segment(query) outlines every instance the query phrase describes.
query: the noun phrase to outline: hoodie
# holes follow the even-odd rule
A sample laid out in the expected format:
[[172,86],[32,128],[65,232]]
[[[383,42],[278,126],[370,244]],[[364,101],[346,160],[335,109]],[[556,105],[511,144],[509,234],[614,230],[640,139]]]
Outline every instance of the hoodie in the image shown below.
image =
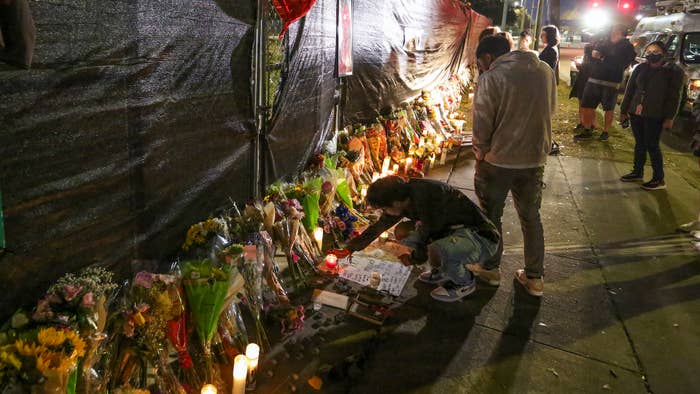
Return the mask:
[[553,70],[547,63],[539,60],[534,53],[521,51],[513,51],[499,57],[492,63],[491,68],[479,77],[474,100],[473,123],[473,145],[477,160],[485,160],[491,164],[500,167],[517,169],[532,168],[544,166],[551,148],[551,120],[556,108],[556,82]]

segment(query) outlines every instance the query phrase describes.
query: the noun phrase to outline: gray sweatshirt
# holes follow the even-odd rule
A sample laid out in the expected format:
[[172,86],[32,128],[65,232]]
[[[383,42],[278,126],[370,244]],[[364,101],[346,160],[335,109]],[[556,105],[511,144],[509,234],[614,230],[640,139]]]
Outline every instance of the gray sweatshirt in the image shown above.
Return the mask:
[[512,51],[496,59],[488,70],[479,77],[474,101],[473,120],[473,136],[474,150],[478,160],[485,160],[495,166],[517,169],[532,168],[544,166],[551,147],[551,119],[556,109],[556,81],[553,70],[547,63],[539,60],[534,53],[522,51]]

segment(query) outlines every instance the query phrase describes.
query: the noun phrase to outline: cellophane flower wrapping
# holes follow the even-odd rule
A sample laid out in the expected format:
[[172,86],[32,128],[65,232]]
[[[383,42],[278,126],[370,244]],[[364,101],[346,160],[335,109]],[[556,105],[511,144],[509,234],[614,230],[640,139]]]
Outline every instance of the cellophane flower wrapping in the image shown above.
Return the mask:
[[264,264],[262,252],[254,245],[248,245],[244,247],[244,257],[237,267],[245,279],[245,290],[247,303],[255,320],[258,339],[258,344],[263,348],[269,348],[269,343],[266,332],[262,323],[263,302],[262,289],[262,276]]

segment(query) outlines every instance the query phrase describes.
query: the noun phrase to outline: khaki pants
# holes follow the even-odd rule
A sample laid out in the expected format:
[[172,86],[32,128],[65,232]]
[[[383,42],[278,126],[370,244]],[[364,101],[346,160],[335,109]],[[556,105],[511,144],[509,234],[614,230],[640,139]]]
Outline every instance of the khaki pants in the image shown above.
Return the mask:
[[[501,220],[508,192],[512,193],[515,207],[519,217],[524,239],[524,261],[526,274],[531,277],[541,277],[544,272],[543,266],[544,258],[544,235],[539,210],[541,206],[543,183],[542,183],[544,167],[521,169],[513,169],[498,167],[481,160],[476,163],[475,184],[475,190],[480,202],[481,207],[489,218],[497,227],[502,234],[502,224]],[[493,269],[499,267],[503,251],[503,236],[502,236],[495,256],[482,264],[485,269]]]

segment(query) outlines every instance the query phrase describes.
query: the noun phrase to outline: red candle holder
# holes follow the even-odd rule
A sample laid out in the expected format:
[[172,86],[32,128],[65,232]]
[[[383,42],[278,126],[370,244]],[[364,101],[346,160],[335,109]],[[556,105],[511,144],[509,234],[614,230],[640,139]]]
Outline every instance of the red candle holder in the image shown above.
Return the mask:
[[329,269],[335,269],[337,266],[337,260],[338,260],[337,256],[336,256],[332,254],[328,254],[327,256],[326,254],[325,261],[326,267]]

